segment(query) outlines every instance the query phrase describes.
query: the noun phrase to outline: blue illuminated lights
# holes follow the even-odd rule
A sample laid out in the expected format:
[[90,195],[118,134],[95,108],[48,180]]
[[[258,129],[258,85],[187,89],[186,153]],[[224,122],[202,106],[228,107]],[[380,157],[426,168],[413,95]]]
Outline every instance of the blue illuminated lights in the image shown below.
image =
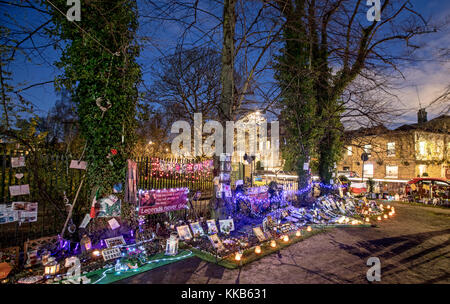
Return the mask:
[[[126,273],[132,271],[132,272],[136,272],[140,269],[139,268],[133,269],[131,271],[131,269],[119,272],[115,272],[114,266],[111,266],[103,272],[101,277],[97,280],[90,284],[96,284],[105,278],[107,273],[111,274],[120,275],[123,273]],[[161,262],[178,260],[192,256],[193,254],[191,251],[187,250],[188,252],[185,254],[181,256],[177,257],[165,258],[153,260],[147,262],[144,264],[148,264]]]

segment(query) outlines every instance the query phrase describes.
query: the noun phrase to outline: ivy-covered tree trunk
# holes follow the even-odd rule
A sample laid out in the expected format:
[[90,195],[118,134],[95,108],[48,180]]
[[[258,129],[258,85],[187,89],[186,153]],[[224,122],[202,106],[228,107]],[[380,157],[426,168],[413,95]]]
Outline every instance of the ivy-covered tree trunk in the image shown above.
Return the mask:
[[[234,51],[236,14],[235,12],[236,0],[224,0],[223,17],[223,39],[222,50],[220,83],[221,85],[221,98],[218,107],[218,115],[219,121],[224,128],[227,121],[232,121],[232,108],[235,96],[234,95]],[[216,185],[214,185],[214,189],[213,198],[211,202],[212,212],[215,218],[227,218],[227,213],[226,209],[227,199],[225,198],[216,198],[216,193],[218,189]],[[214,168],[215,176],[218,176],[220,169],[220,155],[216,155],[214,158]],[[224,139],[222,152],[226,154],[226,142]]]
[[310,195],[311,177],[310,167],[304,169],[304,164],[309,162],[314,149],[319,132],[319,122],[316,116],[316,101],[314,87],[314,75],[310,63],[310,47],[305,30],[304,21],[305,15],[303,2],[300,1],[297,6],[289,6],[283,11],[286,18],[283,34],[285,43],[282,50],[282,55],[278,58],[276,78],[281,88],[281,125],[285,132],[285,141],[282,145],[282,155],[286,162],[285,167],[296,171],[298,175],[299,200],[303,201]]
[[[113,184],[125,183],[126,161],[130,156],[135,142],[135,125],[136,105],[138,97],[137,85],[141,79],[141,71],[135,60],[139,53],[139,48],[135,40],[137,25],[137,6],[136,1],[122,1],[119,6],[115,1],[82,1],[81,6],[81,21],[70,21],[56,9],[49,5],[53,12],[52,16],[56,27],[54,33],[68,42],[57,65],[65,71],[59,82],[60,87],[64,86],[70,91],[73,99],[77,106],[81,134],[86,141],[86,145],[83,158],[88,163],[86,184],[89,190],[98,188],[100,196],[112,193]],[[67,10],[66,0],[52,1],[63,13]]]

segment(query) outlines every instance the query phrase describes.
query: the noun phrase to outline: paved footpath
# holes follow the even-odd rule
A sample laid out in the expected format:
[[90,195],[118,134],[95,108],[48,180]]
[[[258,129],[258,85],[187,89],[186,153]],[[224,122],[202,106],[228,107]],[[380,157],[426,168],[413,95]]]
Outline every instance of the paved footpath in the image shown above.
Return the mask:
[[379,257],[381,262],[381,283],[450,283],[450,209],[415,206],[395,203],[396,217],[381,222],[377,228],[339,228],[310,238],[284,249],[278,254],[273,254],[235,270],[229,270],[196,258],[192,258],[155,269],[118,282],[124,284],[181,283],[217,284],[224,283],[235,283],[250,284],[254,283],[283,284],[316,283],[367,283],[366,274],[369,267],[365,264],[369,257]]

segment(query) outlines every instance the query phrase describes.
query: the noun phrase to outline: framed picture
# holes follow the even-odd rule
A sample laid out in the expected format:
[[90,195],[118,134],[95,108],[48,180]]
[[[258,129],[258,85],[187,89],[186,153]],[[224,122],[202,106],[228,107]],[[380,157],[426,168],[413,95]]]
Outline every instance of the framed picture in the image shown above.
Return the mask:
[[224,220],[219,220],[219,224],[220,230],[222,233],[228,233],[232,231],[234,231],[234,223],[233,219],[228,219]]
[[211,242],[211,243],[216,250],[220,252],[225,250],[225,248],[223,244],[217,234],[213,234],[209,236],[208,237]]
[[207,220],[208,232],[208,234],[214,234],[218,233],[218,229],[216,225],[216,221],[213,219],[209,219],[211,220]]
[[121,236],[105,239],[105,242],[108,248],[112,248],[113,247],[122,245],[126,245],[126,243],[122,235]]
[[178,234],[180,239],[183,240],[188,240],[192,238],[192,235],[188,225],[184,225],[182,226],[178,226],[177,229]]
[[266,240],[266,237],[264,233],[260,227],[255,227],[254,226],[253,231],[255,235],[261,243],[262,242]]
[[193,222],[195,223],[191,223],[190,226],[192,230],[194,236],[203,236],[205,234],[203,230],[203,229],[199,223],[200,222]]

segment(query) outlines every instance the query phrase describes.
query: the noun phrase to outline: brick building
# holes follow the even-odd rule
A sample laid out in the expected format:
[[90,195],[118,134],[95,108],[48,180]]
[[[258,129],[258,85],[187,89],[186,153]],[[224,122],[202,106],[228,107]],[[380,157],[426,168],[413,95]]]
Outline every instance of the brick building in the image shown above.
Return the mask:
[[[383,126],[346,132],[346,144],[343,157],[338,166],[338,171],[356,171],[360,177],[364,172],[364,181],[371,177],[374,181],[383,182],[399,182],[403,183],[413,178],[426,176],[450,179],[450,116],[442,115],[427,122],[425,111],[421,110],[418,114],[418,123],[414,124],[404,125],[394,130],[390,130]],[[363,163],[360,157],[364,151],[369,155],[369,160]]]

